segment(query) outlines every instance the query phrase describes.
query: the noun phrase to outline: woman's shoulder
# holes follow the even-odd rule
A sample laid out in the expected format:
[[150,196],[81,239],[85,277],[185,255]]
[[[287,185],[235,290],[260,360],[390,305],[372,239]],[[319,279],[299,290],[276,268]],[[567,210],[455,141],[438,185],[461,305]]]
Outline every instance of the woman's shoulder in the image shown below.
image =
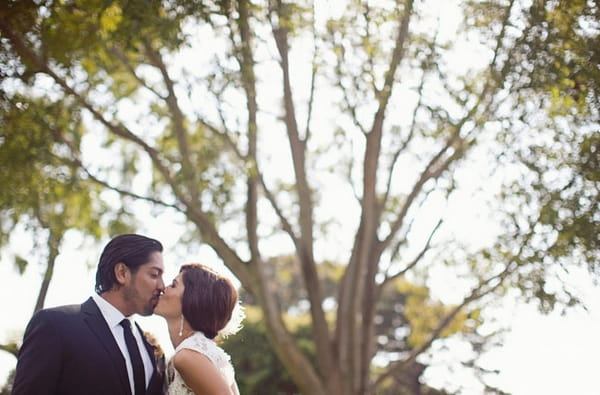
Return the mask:
[[172,360],[174,368],[178,371],[187,387],[191,389],[196,393],[211,393],[228,394],[228,384],[213,362],[205,355],[197,352],[191,349],[181,349],[174,355]]
[[175,353],[172,359],[173,364],[175,368],[179,371],[184,371],[198,367],[202,367],[208,365],[213,365],[209,358],[205,354],[197,352],[191,349],[181,349]]

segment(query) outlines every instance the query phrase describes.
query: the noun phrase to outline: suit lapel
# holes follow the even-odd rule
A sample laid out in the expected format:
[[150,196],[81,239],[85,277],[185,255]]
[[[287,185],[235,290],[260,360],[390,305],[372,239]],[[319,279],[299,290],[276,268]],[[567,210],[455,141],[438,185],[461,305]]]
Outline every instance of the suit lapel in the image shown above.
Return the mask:
[[149,356],[153,366],[154,370],[156,370],[156,358],[154,354],[154,350],[153,346],[149,344],[147,340],[144,332],[141,328],[136,322],[135,324],[139,332],[142,336],[143,342],[146,350]]
[[103,346],[109,355],[111,360],[113,361],[112,365],[116,372],[125,391],[124,393],[130,393],[131,391],[124,357],[123,356],[109,327],[96,304],[91,297],[87,301],[82,304],[82,311],[84,314],[84,320]]
[[136,322],[136,326],[138,330],[142,335],[143,342],[152,362],[153,367],[153,371],[147,390],[147,394],[160,394],[164,393],[164,373],[165,369],[164,358],[164,354],[158,358],[155,354],[155,347],[148,342],[143,330]]

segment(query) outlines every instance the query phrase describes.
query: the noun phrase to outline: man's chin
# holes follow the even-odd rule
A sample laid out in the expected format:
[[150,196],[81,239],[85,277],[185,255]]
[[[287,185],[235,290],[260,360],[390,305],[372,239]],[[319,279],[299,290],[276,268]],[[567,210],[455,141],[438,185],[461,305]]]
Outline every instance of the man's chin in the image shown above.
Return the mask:
[[142,316],[149,316],[153,314],[157,304],[156,303],[152,303],[151,305],[146,306],[142,312],[138,314],[140,314]]
[[153,314],[155,312],[152,310],[145,310],[142,312],[138,314],[141,316],[149,316]]
[[154,314],[159,302],[158,297],[156,300],[152,300],[150,304],[148,305],[146,310],[144,316],[148,316]]

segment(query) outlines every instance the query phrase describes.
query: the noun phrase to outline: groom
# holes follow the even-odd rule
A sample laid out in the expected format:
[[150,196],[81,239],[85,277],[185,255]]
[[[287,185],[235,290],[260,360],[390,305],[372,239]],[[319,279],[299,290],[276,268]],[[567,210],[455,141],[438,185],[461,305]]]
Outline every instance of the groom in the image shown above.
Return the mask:
[[149,344],[138,325],[130,317],[135,313],[145,316],[151,315],[164,288],[162,277],[164,269],[161,242],[138,234],[125,234],[113,238],[105,247],[100,258],[96,274],[96,293],[81,305],[71,305],[41,310],[33,316],[26,329],[18,358],[12,395],[31,395],[50,394],[123,395],[162,394],[164,381],[164,357],[155,355],[154,347]]

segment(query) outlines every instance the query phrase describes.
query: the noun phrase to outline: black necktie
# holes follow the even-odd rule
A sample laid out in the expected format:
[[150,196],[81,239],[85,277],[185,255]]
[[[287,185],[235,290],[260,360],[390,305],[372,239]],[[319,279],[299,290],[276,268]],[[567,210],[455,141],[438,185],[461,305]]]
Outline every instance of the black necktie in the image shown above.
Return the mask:
[[135,395],[145,395],[145,377],[144,368],[140,353],[135,339],[132,332],[130,321],[127,319],[123,319],[120,323],[124,330],[124,335],[130,358],[133,370],[134,381]]

